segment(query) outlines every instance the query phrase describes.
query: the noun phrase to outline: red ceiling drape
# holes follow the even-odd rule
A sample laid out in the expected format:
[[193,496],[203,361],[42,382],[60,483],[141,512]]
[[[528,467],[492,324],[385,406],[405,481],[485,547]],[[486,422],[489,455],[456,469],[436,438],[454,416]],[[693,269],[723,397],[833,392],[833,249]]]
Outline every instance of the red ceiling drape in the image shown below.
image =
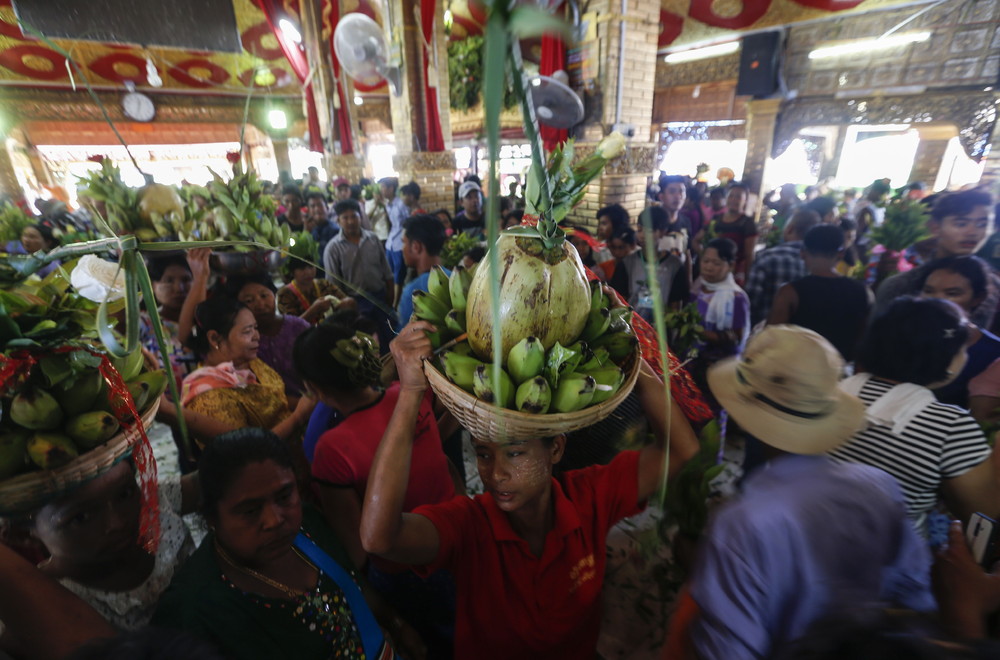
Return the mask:
[[325,6],[323,13],[324,18],[327,22],[326,28],[329,32],[329,48],[331,56],[333,73],[335,80],[336,91],[339,101],[339,107],[334,110],[340,138],[342,154],[353,154],[354,150],[353,143],[353,136],[349,111],[346,101],[346,96],[341,76],[341,67],[334,46],[334,35],[340,16],[339,0],[324,0]]
[[[286,37],[282,30],[278,27],[280,19],[287,17],[291,19],[296,17],[288,16],[282,0],[254,0],[263,12],[270,27],[281,48],[300,82],[304,84],[309,74],[309,67],[305,52],[301,44],[297,44]],[[310,138],[309,148],[313,151],[324,152],[312,82],[304,86],[307,118],[307,122]]]
[[[547,34],[542,36],[541,45],[541,59],[539,69],[541,75],[550,76],[557,71],[565,69],[565,45],[559,37],[551,34]],[[541,124],[540,132],[545,148],[550,151],[568,138],[568,131],[564,129],[558,129]]]
[[[427,138],[426,151],[435,152],[444,151],[445,147],[441,125],[438,102],[438,89],[428,85],[428,70],[431,64],[431,54],[428,48],[422,48],[424,75],[424,97],[426,110]],[[434,47],[435,17],[437,4],[436,0],[421,0],[420,5],[421,27],[424,43]],[[444,73],[439,75],[447,75],[447,63],[444,63]]]

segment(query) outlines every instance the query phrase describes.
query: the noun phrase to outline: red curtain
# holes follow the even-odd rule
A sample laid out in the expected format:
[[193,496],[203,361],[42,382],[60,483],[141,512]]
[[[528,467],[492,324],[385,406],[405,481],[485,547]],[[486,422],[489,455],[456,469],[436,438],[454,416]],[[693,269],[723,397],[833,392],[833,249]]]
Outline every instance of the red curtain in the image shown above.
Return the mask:
[[[541,45],[541,59],[539,69],[541,75],[550,76],[557,71],[565,69],[565,45],[559,37],[551,34],[547,34],[542,36]],[[545,148],[550,151],[568,138],[568,131],[564,129],[558,129],[544,125],[540,125],[540,132]]]
[[[427,130],[426,134],[427,138],[426,151],[435,152],[444,151],[444,141],[441,126],[438,102],[438,89],[427,84],[428,72],[431,61],[431,54],[427,48],[422,48],[423,56],[424,80],[424,96],[426,111]],[[420,4],[421,16],[421,27],[424,42],[434,48],[435,17],[437,4],[436,0],[421,0]],[[443,74],[439,72],[439,76],[447,74],[447,65],[445,61]]]
[[[290,19],[295,17],[287,15],[282,0],[255,0],[257,4],[263,12],[270,27],[281,48],[300,82],[304,84],[309,74],[309,65],[302,45],[288,39],[279,27],[279,20],[286,17]],[[313,151],[324,152],[312,82],[304,87],[308,127],[310,138],[309,148]]]
[[341,75],[341,67],[334,48],[334,34],[340,17],[339,0],[324,0],[325,7],[323,13],[324,18],[327,22],[326,27],[329,32],[329,48],[332,61],[333,74],[335,81],[336,91],[339,101],[339,107],[334,110],[340,138],[342,154],[353,154],[353,136],[349,111]]

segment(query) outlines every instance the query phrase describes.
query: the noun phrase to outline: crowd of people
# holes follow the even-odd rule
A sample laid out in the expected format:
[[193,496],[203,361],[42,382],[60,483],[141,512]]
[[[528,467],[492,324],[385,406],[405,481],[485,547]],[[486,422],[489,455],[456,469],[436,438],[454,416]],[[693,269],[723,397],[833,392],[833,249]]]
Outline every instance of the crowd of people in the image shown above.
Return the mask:
[[[698,425],[674,397],[665,407],[663,367],[643,358],[631,404],[647,441],[600,464],[565,471],[558,466],[572,437],[470,438],[484,493],[467,494],[460,426],[435,396],[424,375],[432,325],[412,319],[412,292],[424,289],[451,236],[485,240],[484,190],[475,176],[457,183],[454,208],[425,211],[417,182],[322,180],[312,170],[303,180],[272,187],[283,223],[313,236],[316,252],[286,260],[277,270],[230,271],[205,248],[147,258],[155,299],[168,341],[169,369],[181,386],[181,409],[164,396],[156,420],[177,430],[181,416],[197,443],[191,455],[177,442],[186,476],[159,483],[160,540],[155,556],[139,548],[141,498],[132,459],[22,518],[3,521],[9,538],[32,538],[38,570],[0,544],[0,648],[15,658],[116,657],[112,648],[169,648],[190,658],[592,658],[597,654],[608,530],[644,507],[699,452]],[[701,320],[696,353],[683,365],[738,447],[741,494],[718,507],[704,530],[673,617],[664,622],[663,658],[845,657],[995,657],[989,618],[1000,609],[1000,577],[975,562],[957,521],[1000,516],[1000,472],[984,429],[1000,420],[1000,339],[995,334],[1000,280],[990,261],[975,256],[991,236],[993,198],[977,189],[920,197],[917,186],[899,192],[928,208],[928,238],[902,252],[900,273],[872,277],[872,230],[883,223],[888,184],[877,180],[859,199],[784,186],[763,200],[772,213],[757,222],[748,186],[732,181],[713,189],[683,176],[661,176],[637,217],[617,203],[600,209],[591,221],[563,226],[582,261],[613,299],[651,321],[657,294],[665,310],[693,309]],[[10,252],[48,250],[56,241],[44,222],[30,226]],[[523,221],[522,201],[511,191],[500,203],[503,228]],[[197,512],[209,531],[196,549],[181,515]],[[141,334],[150,362],[161,355],[148,315]],[[26,607],[53,624],[42,636]],[[482,245],[462,257],[473,264],[485,255]]]

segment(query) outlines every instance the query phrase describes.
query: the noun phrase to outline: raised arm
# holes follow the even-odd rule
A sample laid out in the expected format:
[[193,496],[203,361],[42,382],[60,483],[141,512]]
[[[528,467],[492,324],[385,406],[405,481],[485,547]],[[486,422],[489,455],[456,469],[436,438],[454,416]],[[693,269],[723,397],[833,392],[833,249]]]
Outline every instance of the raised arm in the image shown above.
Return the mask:
[[399,398],[374,459],[363,504],[360,529],[362,545],[366,551],[396,562],[417,565],[430,563],[438,555],[439,535],[433,524],[424,516],[402,513],[404,499],[407,488],[416,423],[427,385],[423,370],[423,360],[432,356],[432,347],[424,331],[435,329],[428,323],[419,320],[404,327],[390,345],[401,383]]
[[94,639],[112,637],[117,633],[110,624],[85,602],[53,579],[49,577],[5,545],[0,544],[0,619],[6,626],[0,645],[20,657],[44,660],[63,658],[84,644]]
[[196,307],[207,298],[208,281],[210,274],[209,259],[211,255],[211,248],[195,248],[188,251],[186,257],[193,278],[191,288],[181,308],[178,323],[178,339],[182,344],[186,342],[190,335],[194,322]]

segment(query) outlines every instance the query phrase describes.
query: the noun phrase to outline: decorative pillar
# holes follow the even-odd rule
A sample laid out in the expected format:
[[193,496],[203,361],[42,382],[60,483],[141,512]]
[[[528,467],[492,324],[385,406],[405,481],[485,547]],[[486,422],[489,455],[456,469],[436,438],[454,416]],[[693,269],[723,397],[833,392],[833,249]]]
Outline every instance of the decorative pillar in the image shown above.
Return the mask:
[[[430,41],[429,68],[438,71],[436,86],[441,131],[444,139],[444,151],[427,151],[428,120],[423,61],[425,46],[420,23],[420,3],[413,0],[403,0],[390,3],[392,15],[391,26],[400,35],[404,69],[401,78],[401,89],[398,96],[390,94],[390,107],[396,152],[394,164],[401,185],[414,180],[422,189],[420,206],[429,211],[439,208],[453,208],[455,159],[451,147],[451,136],[447,66],[447,40],[444,30],[444,3],[434,2],[435,8],[433,28],[435,38]],[[437,56],[435,65],[434,50]]]
[[[656,167],[657,146],[652,133],[653,100],[655,83],[657,42],[660,25],[660,2],[656,0],[626,0],[624,16],[621,0],[593,0],[587,8],[597,16],[596,43],[584,44],[595,57],[600,57],[599,83],[603,97],[600,122],[583,127],[581,142],[576,147],[576,157],[582,157],[591,152],[598,141],[618,124],[630,127],[634,132],[629,138],[626,153],[608,164],[600,178],[591,183],[581,204],[570,213],[569,220],[575,224],[596,227],[596,212],[605,205],[617,203],[625,207],[634,219],[644,207],[647,179]],[[624,66],[622,70],[621,101],[619,106],[619,58],[624,28]]]
[[909,177],[908,183],[923,182],[927,187],[929,191],[933,188],[942,164],[949,143],[948,139],[923,139],[919,142]]
[[0,145],[0,195],[8,196],[11,199],[16,200],[21,198],[24,194],[17,179],[7,145],[5,140],[3,145]]
[[763,206],[763,176],[766,160],[770,159],[778,113],[782,100],[781,98],[750,100],[747,105],[747,115],[746,134],[748,142],[747,154],[744,167],[743,181],[748,185],[750,194],[757,198],[757,207],[752,214],[758,220]]

